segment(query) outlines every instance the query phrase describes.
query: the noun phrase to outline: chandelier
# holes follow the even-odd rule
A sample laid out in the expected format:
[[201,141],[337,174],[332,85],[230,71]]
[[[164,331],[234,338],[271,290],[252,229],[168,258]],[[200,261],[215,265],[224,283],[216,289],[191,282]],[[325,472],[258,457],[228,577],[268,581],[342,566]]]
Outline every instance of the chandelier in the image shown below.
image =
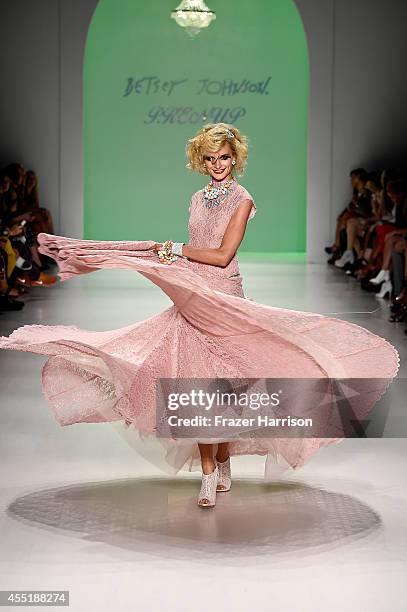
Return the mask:
[[172,11],[171,16],[176,22],[180,26],[184,28],[188,34],[192,37],[199,33],[201,29],[209,26],[212,21],[216,19],[215,13],[209,9],[203,0],[182,0],[178,7]]

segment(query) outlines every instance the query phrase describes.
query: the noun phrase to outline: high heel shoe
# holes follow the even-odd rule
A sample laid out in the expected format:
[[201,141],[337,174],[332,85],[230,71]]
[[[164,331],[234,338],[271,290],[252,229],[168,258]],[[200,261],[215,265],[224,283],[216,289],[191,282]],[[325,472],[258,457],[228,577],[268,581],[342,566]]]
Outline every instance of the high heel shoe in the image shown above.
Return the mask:
[[387,280],[383,282],[380,292],[376,294],[376,297],[381,298],[385,298],[388,293],[390,298],[392,291],[392,284],[390,280]]
[[57,277],[54,275],[46,275],[45,273],[41,272],[40,273],[40,277],[36,280],[32,280],[31,283],[32,286],[48,286],[52,285],[56,283]]
[[32,285],[31,278],[30,280],[29,276],[25,273],[18,276],[16,278],[16,283],[18,286],[27,287],[31,287]]
[[391,305],[391,309],[392,313],[397,312],[401,305],[406,304],[407,304],[407,287],[404,287],[400,293],[392,299]]
[[206,507],[214,507],[216,502],[216,492],[218,480],[219,473],[217,465],[215,465],[215,468],[212,473],[208,474],[202,474],[202,480],[201,487],[198,498],[198,506],[205,508]]
[[353,250],[346,250],[342,256],[340,258],[336,260],[334,264],[336,267],[343,268],[347,263],[353,264],[354,262],[354,257]]
[[215,490],[224,492],[229,491],[231,487],[231,474],[230,459],[230,455],[225,461],[219,462],[216,458],[216,464],[218,468],[219,472],[219,476],[217,489]]
[[373,284],[378,285],[384,281],[386,281],[390,280],[390,274],[388,270],[381,269],[375,278],[371,278],[369,282]]
[[389,322],[401,322],[405,320],[407,316],[407,304],[402,304],[397,311],[397,312],[393,313],[389,318]]

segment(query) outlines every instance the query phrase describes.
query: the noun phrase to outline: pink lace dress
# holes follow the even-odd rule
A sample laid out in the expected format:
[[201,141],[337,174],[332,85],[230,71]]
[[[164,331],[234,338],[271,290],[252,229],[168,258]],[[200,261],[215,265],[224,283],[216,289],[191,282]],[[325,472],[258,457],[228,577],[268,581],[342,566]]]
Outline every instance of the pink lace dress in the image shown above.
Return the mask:
[[[140,442],[136,448],[143,454],[143,442],[155,440],[163,457],[165,466],[172,471],[201,469],[197,439],[158,438],[156,434],[156,381],[160,378],[345,378],[366,379],[366,387],[353,408],[358,418],[363,418],[385,392],[400,367],[397,350],[384,339],[357,325],[322,315],[262,305],[244,296],[237,254],[225,269],[180,258],[171,265],[162,264],[150,248],[156,241],[103,241],[81,240],[42,233],[38,237],[41,252],[57,260],[61,280],[103,268],[135,269],[168,295],[173,304],[159,314],[121,329],[102,331],[85,330],[75,326],[55,326],[27,325],[17,329],[8,337],[0,337],[0,348],[49,355],[42,371],[43,392],[58,422],[63,426],[74,424],[121,421],[126,433],[132,432]],[[344,437],[339,427],[337,436],[312,438],[241,437],[230,441],[230,455],[258,454],[266,457],[264,477],[268,479],[281,470],[300,467],[322,446],[340,441]],[[233,213],[244,198],[252,201],[251,220],[257,211],[252,196],[237,182],[231,193],[218,207],[208,209],[205,205],[202,190],[194,194],[190,202],[189,245],[200,247],[218,247]]]

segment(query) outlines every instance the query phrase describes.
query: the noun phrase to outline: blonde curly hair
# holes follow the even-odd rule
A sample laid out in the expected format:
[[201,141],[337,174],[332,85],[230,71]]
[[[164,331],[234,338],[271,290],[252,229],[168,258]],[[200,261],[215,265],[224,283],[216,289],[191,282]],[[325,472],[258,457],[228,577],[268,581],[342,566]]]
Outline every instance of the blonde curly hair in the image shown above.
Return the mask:
[[205,175],[209,174],[204,162],[204,153],[215,152],[221,149],[225,143],[229,143],[236,161],[236,163],[233,169],[239,175],[243,173],[247,162],[248,154],[248,139],[235,127],[229,124],[223,123],[210,123],[203,126],[194,137],[188,140],[186,146],[186,155],[188,159],[187,168]]

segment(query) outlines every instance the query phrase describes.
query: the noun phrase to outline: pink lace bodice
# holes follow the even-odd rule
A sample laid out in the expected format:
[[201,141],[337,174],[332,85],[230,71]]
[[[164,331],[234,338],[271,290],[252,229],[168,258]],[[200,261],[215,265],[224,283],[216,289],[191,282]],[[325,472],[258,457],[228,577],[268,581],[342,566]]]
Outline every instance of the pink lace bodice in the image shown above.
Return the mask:
[[[224,235],[231,217],[242,201],[248,199],[252,201],[252,208],[249,216],[249,220],[253,218],[256,212],[256,206],[250,193],[241,185],[236,180],[231,191],[222,203],[212,208],[206,207],[202,188],[192,195],[189,210],[190,214],[188,226],[189,242],[191,246],[203,248],[218,248],[221,244]],[[237,277],[236,281],[241,280],[237,253],[226,267],[203,264],[199,262],[189,262],[195,265],[197,272],[212,282],[213,286],[220,286],[219,281]],[[216,183],[221,184],[226,181]]]

